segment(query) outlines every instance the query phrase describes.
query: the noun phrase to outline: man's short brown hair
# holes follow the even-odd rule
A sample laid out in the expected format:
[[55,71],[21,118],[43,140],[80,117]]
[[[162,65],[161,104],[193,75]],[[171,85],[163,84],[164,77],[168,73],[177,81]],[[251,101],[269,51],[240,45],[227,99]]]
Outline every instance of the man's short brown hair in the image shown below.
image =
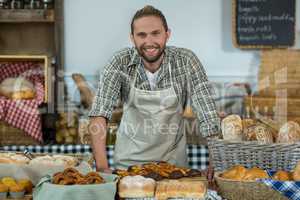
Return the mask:
[[146,6],[136,12],[132,19],[131,24],[131,33],[132,35],[134,31],[134,27],[133,25],[135,20],[136,20],[143,17],[148,16],[155,16],[160,18],[163,24],[165,31],[168,31],[168,27],[167,22],[165,17],[160,10],[157,9],[150,5],[146,5]]

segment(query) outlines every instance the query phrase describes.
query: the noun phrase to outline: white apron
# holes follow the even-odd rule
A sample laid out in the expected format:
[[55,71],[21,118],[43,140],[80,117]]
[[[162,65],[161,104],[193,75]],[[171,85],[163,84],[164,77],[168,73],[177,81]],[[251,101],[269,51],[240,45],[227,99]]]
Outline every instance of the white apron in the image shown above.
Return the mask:
[[[134,84],[136,79],[136,75],[131,86],[128,101],[124,103],[122,119],[118,130],[114,155],[115,168],[120,169],[126,169],[131,165],[142,164],[147,162],[166,161],[180,166],[187,167],[186,144],[186,139],[183,128],[182,105],[180,104],[173,86],[173,81],[171,81],[171,88],[154,91],[143,90],[135,88]],[[170,63],[169,66],[169,71],[171,79],[172,80]]]

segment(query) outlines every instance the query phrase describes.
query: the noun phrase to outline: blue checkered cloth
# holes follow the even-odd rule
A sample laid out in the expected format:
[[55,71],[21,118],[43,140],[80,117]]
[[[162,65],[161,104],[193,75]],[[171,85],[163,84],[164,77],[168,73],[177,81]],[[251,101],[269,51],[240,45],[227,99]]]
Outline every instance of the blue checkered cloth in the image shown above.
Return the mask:
[[[45,153],[66,154],[70,153],[73,154],[90,154],[92,151],[90,145],[43,145],[45,146],[37,145],[31,145],[27,146],[21,145],[19,146],[3,146],[2,145],[1,150],[5,151],[9,151],[24,152],[25,149],[32,153]],[[189,165],[190,168],[203,170],[207,168],[209,163],[209,157],[208,150],[207,146],[201,145],[188,145],[187,148],[188,161]],[[111,168],[113,168],[114,164],[113,156],[114,154],[114,147],[113,145],[109,145],[108,147],[107,145],[107,153],[108,163]]]
[[[269,179],[261,179],[257,181],[259,181],[265,184],[275,190],[278,191],[289,199],[294,200],[300,200],[300,182],[290,181],[280,181]],[[273,176],[272,175],[276,172],[270,171],[268,171],[269,175]]]

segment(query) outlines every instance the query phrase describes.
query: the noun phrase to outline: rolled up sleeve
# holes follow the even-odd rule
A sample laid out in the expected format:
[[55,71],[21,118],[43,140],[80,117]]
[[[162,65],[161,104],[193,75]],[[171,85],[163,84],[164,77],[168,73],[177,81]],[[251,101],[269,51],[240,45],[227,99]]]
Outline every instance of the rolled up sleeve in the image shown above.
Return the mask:
[[193,110],[196,114],[199,121],[199,129],[203,137],[207,137],[220,134],[220,119],[217,112],[215,103],[213,97],[213,91],[209,83],[207,76],[203,67],[200,61],[197,56],[192,53],[189,61],[190,79],[189,79],[191,98],[191,102]]
[[104,71],[100,78],[97,89],[96,94],[93,101],[92,107],[89,113],[89,117],[93,117],[98,116],[104,117],[110,120],[112,116],[112,112],[117,102],[120,97],[121,84],[121,80],[120,63],[116,57],[113,57],[109,63],[105,66]]

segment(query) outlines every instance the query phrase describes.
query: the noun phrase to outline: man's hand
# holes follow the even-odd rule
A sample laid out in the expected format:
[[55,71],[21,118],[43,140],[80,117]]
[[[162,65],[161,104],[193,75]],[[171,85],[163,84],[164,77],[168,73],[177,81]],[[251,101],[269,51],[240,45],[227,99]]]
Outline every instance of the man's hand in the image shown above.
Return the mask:
[[106,140],[107,122],[106,118],[102,117],[94,117],[90,119],[89,130],[90,135],[92,140],[92,147],[95,160],[96,164],[96,169],[97,171],[101,171],[101,169],[109,169],[107,158],[106,147]]
[[112,174],[113,170],[109,168],[106,168],[102,169],[96,170],[104,173]]

